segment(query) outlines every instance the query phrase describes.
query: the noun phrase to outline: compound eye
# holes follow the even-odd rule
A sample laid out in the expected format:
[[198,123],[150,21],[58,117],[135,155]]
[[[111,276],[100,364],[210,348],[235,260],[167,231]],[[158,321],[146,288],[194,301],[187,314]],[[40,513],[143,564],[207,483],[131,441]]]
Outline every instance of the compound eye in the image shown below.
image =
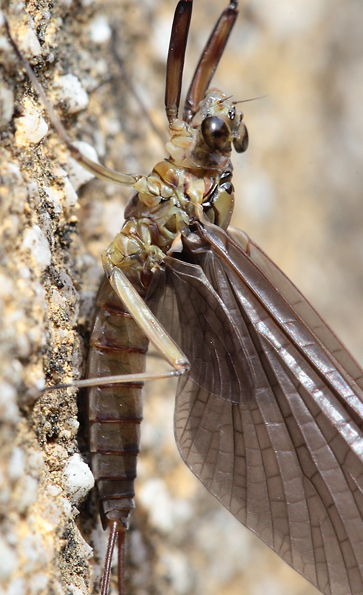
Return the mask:
[[202,123],[201,129],[203,137],[206,143],[210,149],[222,151],[230,148],[230,138],[231,136],[230,131],[225,121],[221,118],[217,116],[211,116],[205,118]]
[[240,153],[244,152],[248,148],[249,140],[247,128],[243,122],[241,122],[238,129],[238,135],[234,138],[233,142],[236,152]]

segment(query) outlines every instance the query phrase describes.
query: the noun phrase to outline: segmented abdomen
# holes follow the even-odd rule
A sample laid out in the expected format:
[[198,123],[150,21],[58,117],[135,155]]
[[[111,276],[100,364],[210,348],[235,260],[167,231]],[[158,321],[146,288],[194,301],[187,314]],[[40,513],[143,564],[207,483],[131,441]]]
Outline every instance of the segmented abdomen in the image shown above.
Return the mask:
[[[101,518],[104,528],[117,520],[127,529],[130,512],[134,507],[134,480],[136,476],[136,467],[140,436],[140,423],[142,419],[142,383],[131,383],[94,387],[88,390],[89,436],[92,469],[95,479],[99,497]],[[101,284],[96,300],[96,312],[91,336],[87,375],[92,378],[113,375],[143,372],[145,368],[145,356],[148,346],[148,340],[125,309],[105,277]]]

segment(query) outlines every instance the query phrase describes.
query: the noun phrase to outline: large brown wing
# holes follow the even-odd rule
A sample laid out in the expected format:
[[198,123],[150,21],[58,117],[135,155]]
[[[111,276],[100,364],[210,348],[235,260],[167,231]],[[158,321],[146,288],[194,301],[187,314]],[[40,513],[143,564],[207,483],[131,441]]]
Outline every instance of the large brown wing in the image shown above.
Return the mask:
[[[240,341],[252,367],[253,391],[242,398],[227,396],[205,387],[196,373],[180,381],[176,402],[175,423],[176,439],[183,459],[210,492],[244,524],[258,535],[287,562],[326,595],[363,595],[363,437],[360,427],[363,419],[361,390],[355,381],[360,375],[341,365],[346,361],[355,363],[348,354],[343,356],[341,343],[334,354],[330,352],[331,336],[316,331],[323,324],[320,318],[314,332],[309,329],[311,309],[295,308],[300,298],[291,307],[286,300],[293,284],[279,286],[277,273],[272,274],[272,283],[267,280],[267,267],[261,267],[223,231],[209,225],[205,236],[211,249],[194,257],[204,272],[199,279],[209,297],[210,306],[215,298],[213,310],[217,312],[222,302],[229,313],[236,342]],[[189,282],[181,265],[167,259],[169,287],[181,278],[187,289]],[[198,329],[184,318],[179,323],[183,350],[183,335],[191,335],[200,345],[202,338]],[[204,291],[199,291],[199,299],[193,303],[193,320],[204,316]],[[182,315],[188,317],[188,293],[186,288],[179,298],[173,290],[176,309],[182,301]]]
[[248,237],[246,233],[236,228],[229,227],[228,234],[252,260],[266,276],[269,281],[293,308],[298,315],[321,342],[357,383],[363,390],[363,379],[362,370],[354,359],[337,337],[298,289],[291,281],[263,251],[263,250]]
[[[185,354],[191,363],[190,376],[194,382],[213,394],[238,403],[243,399],[249,398],[254,394],[256,381],[254,367],[248,343],[249,335],[239,319],[237,327],[228,305],[222,301],[208,280],[200,266],[166,257],[165,280],[159,279],[156,287],[147,301],[150,308]],[[248,340],[244,342],[242,335]]]

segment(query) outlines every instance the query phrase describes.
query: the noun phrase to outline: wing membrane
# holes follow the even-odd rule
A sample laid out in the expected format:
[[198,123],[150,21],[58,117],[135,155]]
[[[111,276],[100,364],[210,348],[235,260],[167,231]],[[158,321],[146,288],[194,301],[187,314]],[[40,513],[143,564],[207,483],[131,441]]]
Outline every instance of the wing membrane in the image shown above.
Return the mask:
[[[193,362],[190,374],[194,381],[216,395],[223,395],[225,399],[238,402],[243,398],[249,398],[252,394],[255,382],[254,375],[254,367],[249,354],[249,337],[243,324],[236,326],[228,308],[214,290],[200,267],[171,258],[167,258],[164,284],[159,282],[156,289],[148,300],[148,305],[172,337],[180,345],[190,362]],[[180,320],[184,321],[182,325],[178,324]]]
[[[363,472],[362,393],[357,383],[362,374],[357,365],[333,334],[298,291],[255,245],[246,254],[241,237],[233,233],[233,241],[225,232],[208,225],[206,238],[211,248],[194,254],[195,268],[186,273],[185,264],[167,258],[169,300],[183,323],[178,326],[183,348],[196,340],[198,347],[190,352],[196,359],[196,367],[191,356],[192,374],[179,382],[175,415],[175,430],[178,447],[186,463],[212,494],[244,524],[258,535],[287,562],[326,595],[363,595]],[[239,395],[224,392],[227,384],[207,380],[216,358],[221,361],[226,359],[231,343],[233,347],[234,370],[238,372],[238,362],[246,356],[248,363],[241,364],[241,386],[247,377],[252,380],[250,388]],[[213,326],[213,317],[205,314],[208,309],[222,321],[221,311],[226,312],[227,327],[218,326],[217,339],[210,340],[209,326]],[[204,363],[211,356],[211,365],[204,370],[198,351],[203,348],[203,333],[208,346],[204,352]],[[198,299],[194,298],[195,282],[192,278],[199,265],[204,272],[198,276]],[[196,327],[198,319],[207,321],[199,331]],[[233,382],[233,391],[240,391],[238,382]],[[183,278],[183,292],[179,287],[179,278]]]
[[227,234],[234,240],[268,278],[270,282],[281,294],[326,348],[349,374],[363,390],[363,378],[361,369],[355,360],[336,336],[316,311],[298,289],[261,249],[242,231],[232,227],[230,227]]

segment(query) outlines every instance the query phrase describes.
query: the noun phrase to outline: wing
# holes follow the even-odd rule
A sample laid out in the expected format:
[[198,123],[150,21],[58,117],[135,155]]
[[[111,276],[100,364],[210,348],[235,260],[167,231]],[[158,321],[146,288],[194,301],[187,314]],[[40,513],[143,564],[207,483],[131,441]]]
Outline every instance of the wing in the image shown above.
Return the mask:
[[[361,430],[363,415],[362,392],[357,383],[362,375],[357,365],[299,292],[253,244],[253,256],[244,250],[244,238],[233,232],[233,238],[215,226],[208,226],[204,236],[210,248],[192,256],[203,271],[199,276],[198,300],[193,300],[193,321],[190,325],[187,317],[191,307],[188,297],[194,295],[195,280],[185,274],[184,265],[167,258],[168,276],[167,283],[175,309],[182,318],[179,330],[183,351],[190,357],[184,346],[195,340],[198,345],[196,356],[203,350],[203,335],[213,321],[205,313],[205,295],[209,296],[208,308],[218,315],[221,309],[228,311],[229,329],[218,328],[218,345],[223,343],[224,334],[235,333],[232,344],[242,344],[239,353],[249,361],[241,367],[250,370],[251,389],[242,395],[223,394],[224,384],[204,384],[203,365],[199,360],[190,377],[181,379],[178,390],[175,417],[176,439],[183,459],[210,492],[245,525],[259,536],[287,562],[326,595],[363,594],[363,438]],[[204,360],[214,351],[213,337],[207,333]],[[178,295],[176,288],[181,278],[185,290]],[[195,327],[199,318],[205,321],[202,330]],[[226,345],[214,353],[227,351]]]
[[247,253],[253,262],[265,275],[269,281],[291,306],[297,315],[313,333],[316,337],[325,347],[328,352],[334,356],[335,360],[341,364],[343,370],[347,371],[351,378],[363,389],[363,379],[362,370],[351,355],[332,331],[298,289],[258,246],[242,231],[232,227],[228,228],[228,234],[238,245],[242,250],[242,252]]
[[148,298],[147,302],[152,311],[192,363],[190,375],[194,382],[217,396],[223,395],[224,399],[239,402],[244,398],[250,398],[253,393],[256,380],[254,376],[255,371],[248,348],[241,336],[241,331],[248,335],[247,330],[242,328],[241,321],[237,327],[229,309],[230,304],[225,304],[220,298],[209,282],[200,266],[166,257],[165,279],[158,278],[156,288]]

